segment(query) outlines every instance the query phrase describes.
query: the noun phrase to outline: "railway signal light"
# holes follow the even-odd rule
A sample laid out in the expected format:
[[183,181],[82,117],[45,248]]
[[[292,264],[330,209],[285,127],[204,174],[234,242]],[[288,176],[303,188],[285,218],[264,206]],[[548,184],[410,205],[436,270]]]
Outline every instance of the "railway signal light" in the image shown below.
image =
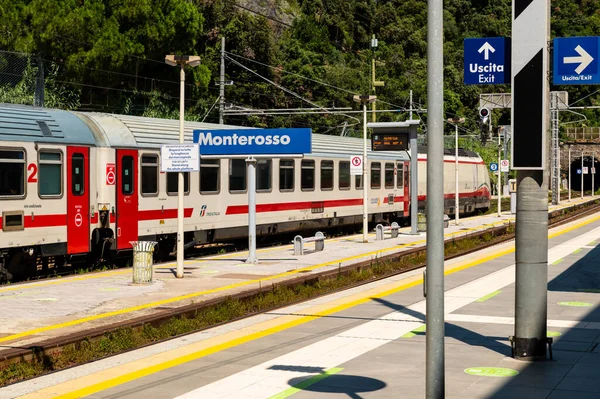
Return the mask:
[[484,107],[479,110],[479,115],[483,124],[487,123],[489,117],[489,113],[490,113],[488,108],[487,108]]

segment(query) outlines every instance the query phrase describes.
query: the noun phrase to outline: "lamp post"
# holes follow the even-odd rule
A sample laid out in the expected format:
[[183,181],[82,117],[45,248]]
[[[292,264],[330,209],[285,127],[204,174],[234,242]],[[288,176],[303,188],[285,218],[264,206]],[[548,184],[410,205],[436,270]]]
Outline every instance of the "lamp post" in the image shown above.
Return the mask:
[[455,128],[455,224],[459,226],[459,183],[458,160],[458,123],[465,123],[465,118],[451,118],[447,120],[448,122],[454,124]]
[[[184,105],[185,77],[184,66],[194,67],[200,65],[200,57],[187,55],[166,55],[165,62],[171,66],[180,66],[180,92],[179,137],[179,144],[184,143]],[[177,222],[177,246],[176,250],[177,256],[177,263],[176,278],[183,278],[184,266],[183,268],[184,256],[184,172],[178,172],[178,199]]]
[[363,180],[363,242],[368,243],[368,204],[367,181],[367,127],[367,104],[376,100],[376,96],[362,95],[353,95],[353,101],[362,103],[363,111]]

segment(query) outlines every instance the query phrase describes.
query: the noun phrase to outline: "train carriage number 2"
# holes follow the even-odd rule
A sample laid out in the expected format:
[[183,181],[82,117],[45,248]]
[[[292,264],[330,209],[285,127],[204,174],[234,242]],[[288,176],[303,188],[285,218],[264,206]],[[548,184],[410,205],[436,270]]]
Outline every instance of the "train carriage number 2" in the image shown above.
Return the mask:
[[28,183],[37,183],[37,176],[38,168],[36,164],[34,163],[30,163],[27,168],[28,172],[30,172],[28,178]]

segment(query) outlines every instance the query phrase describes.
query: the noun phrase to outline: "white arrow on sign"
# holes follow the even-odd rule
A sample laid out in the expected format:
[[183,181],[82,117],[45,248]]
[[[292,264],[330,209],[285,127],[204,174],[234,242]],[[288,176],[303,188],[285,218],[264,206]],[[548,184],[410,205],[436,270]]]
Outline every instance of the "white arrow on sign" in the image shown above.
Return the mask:
[[581,56],[577,57],[563,57],[564,64],[577,63],[581,64],[575,69],[576,74],[581,74],[594,59],[591,55],[584,50],[579,44],[574,50]]
[[490,52],[493,53],[495,52],[495,48],[494,48],[486,41],[480,48],[478,51],[480,53],[484,52],[484,58],[485,60],[489,60],[489,54]]

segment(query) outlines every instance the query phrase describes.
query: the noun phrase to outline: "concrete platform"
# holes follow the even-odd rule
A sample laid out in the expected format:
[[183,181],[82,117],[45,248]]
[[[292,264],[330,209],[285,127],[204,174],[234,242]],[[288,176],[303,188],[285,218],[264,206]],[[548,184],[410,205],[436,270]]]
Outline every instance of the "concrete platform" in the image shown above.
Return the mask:
[[[362,243],[362,235],[328,239],[322,252],[309,251],[303,256],[293,256],[293,245],[258,250],[259,264],[245,264],[247,252],[231,253],[185,261],[184,279],[175,279],[175,263],[156,265],[153,282],[149,285],[132,285],[132,269],[117,270],[0,287],[0,345],[26,346],[51,338],[89,329],[140,316],[162,311],[166,308],[180,306],[242,291],[306,274],[331,269],[425,245],[426,233],[415,236],[407,234],[410,229],[404,228],[398,238],[376,241],[374,233],[369,235],[369,243]],[[514,216],[505,214],[500,218],[492,215],[461,219],[459,226],[455,226],[453,220],[445,231],[446,239],[513,222]],[[582,202],[578,199],[550,209],[562,208]],[[315,244],[306,244],[310,249]],[[591,200],[586,197],[583,202]]]

